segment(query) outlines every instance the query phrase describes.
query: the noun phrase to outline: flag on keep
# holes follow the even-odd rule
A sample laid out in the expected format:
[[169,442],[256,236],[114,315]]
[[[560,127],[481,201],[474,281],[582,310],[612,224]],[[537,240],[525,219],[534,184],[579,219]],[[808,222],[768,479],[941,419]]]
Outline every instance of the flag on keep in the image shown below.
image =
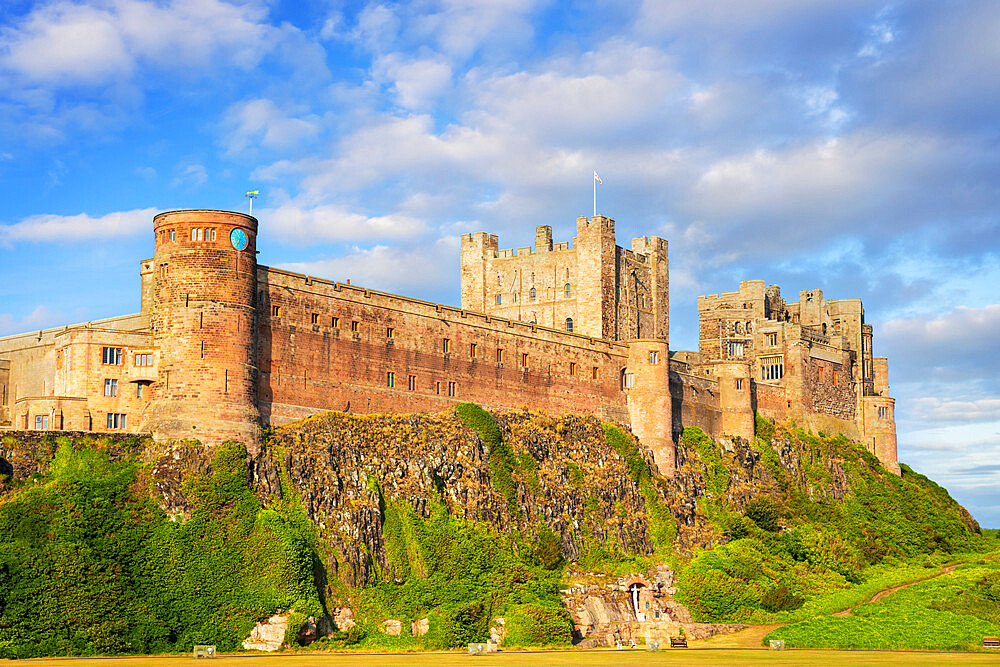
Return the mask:
[[594,180],[599,184],[603,184],[603,182],[596,171],[595,169],[594,174]]

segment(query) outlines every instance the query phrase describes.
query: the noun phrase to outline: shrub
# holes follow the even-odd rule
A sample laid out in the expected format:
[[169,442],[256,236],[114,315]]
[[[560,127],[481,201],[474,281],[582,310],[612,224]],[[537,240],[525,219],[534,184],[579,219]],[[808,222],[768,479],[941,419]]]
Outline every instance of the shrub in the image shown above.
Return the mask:
[[770,532],[774,532],[778,531],[780,527],[778,523],[779,513],[773,501],[767,497],[759,497],[748,502],[745,508],[745,516],[754,522],[760,529]]
[[507,633],[504,643],[510,646],[530,646],[563,645],[569,644],[572,640],[573,622],[572,617],[566,609],[528,604],[512,607],[505,616]]

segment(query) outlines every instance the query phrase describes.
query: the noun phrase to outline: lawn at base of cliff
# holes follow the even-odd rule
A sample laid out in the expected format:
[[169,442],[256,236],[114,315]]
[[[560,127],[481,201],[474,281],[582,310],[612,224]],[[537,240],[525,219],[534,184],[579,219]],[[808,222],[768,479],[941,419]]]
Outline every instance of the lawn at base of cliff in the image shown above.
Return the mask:
[[[619,665],[772,665],[776,664],[817,665],[861,664],[870,665],[923,665],[935,662],[946,662],[950,664],[996,664],[1000,653],[902,652],[795,650],[771,651],[764,649],[702,649],[693,648],[657,651],[612,649],[522,652],[508,652],[476,657],[462,653],[366,654],[342,653],[308,654],[252,654],[228,655],[205,661],[208,666],[308,667],[328,665],[394,665],[446,667],[450,665],[493,665],[510,666],[567,665],[578,666],[614,664]],[[144,656],[113,658],[30,659],[14,661],[0,660],[0,664],[63,667],[85,667],[107,665],[157,667],[174,667],[180,663],[189,664],[194,658],[186,656]]]

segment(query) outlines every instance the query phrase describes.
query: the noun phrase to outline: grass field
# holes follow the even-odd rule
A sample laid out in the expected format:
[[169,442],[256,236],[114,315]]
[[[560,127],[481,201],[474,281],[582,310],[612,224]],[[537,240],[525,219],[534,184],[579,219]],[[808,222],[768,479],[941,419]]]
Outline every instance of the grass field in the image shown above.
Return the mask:
[[[492,665],[517,667],[546,665],[584,667],[592,665],[826,665],[854,664],[875,665],[923,665],[942,662],[950,664],[997,664],[1000,653],[968,653],[833,651],[806,650],[786,651],[693,648],[651,652],[643,650],[581,650],[525,652],[504,652],[487,656],[475,657],[459,653],[384,654],[380,655],[328,654],[228,655],[203,663],[215,667],[255,666],[266,667],[310,667],[350,665],[373,666],[389,665],[447,667],[451,665]],[[154,657],[135,657],[92,659],[79,658],[0,661],[0,665],[19,665],[63,667],[117,666],[173,667],[194,662],[193,658],[186,656]]]

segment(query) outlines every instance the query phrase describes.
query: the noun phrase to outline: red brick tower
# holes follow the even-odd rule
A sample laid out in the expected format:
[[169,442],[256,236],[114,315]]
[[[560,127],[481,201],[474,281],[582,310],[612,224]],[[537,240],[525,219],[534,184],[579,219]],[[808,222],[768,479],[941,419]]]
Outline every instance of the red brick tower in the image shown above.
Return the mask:
[[183,210],[163,213],[154,217],[155,252],[153,262],[154,276],[152,318],[155,345],[161,350],[155,398],[150,410],[148,426],[156,439],[195,438],[207,444],[232,439],[244,441],[249,449],[256,450],[260,435],[260,418],[257,402],[256,327],[256,218],[240,213],[210,210]]

